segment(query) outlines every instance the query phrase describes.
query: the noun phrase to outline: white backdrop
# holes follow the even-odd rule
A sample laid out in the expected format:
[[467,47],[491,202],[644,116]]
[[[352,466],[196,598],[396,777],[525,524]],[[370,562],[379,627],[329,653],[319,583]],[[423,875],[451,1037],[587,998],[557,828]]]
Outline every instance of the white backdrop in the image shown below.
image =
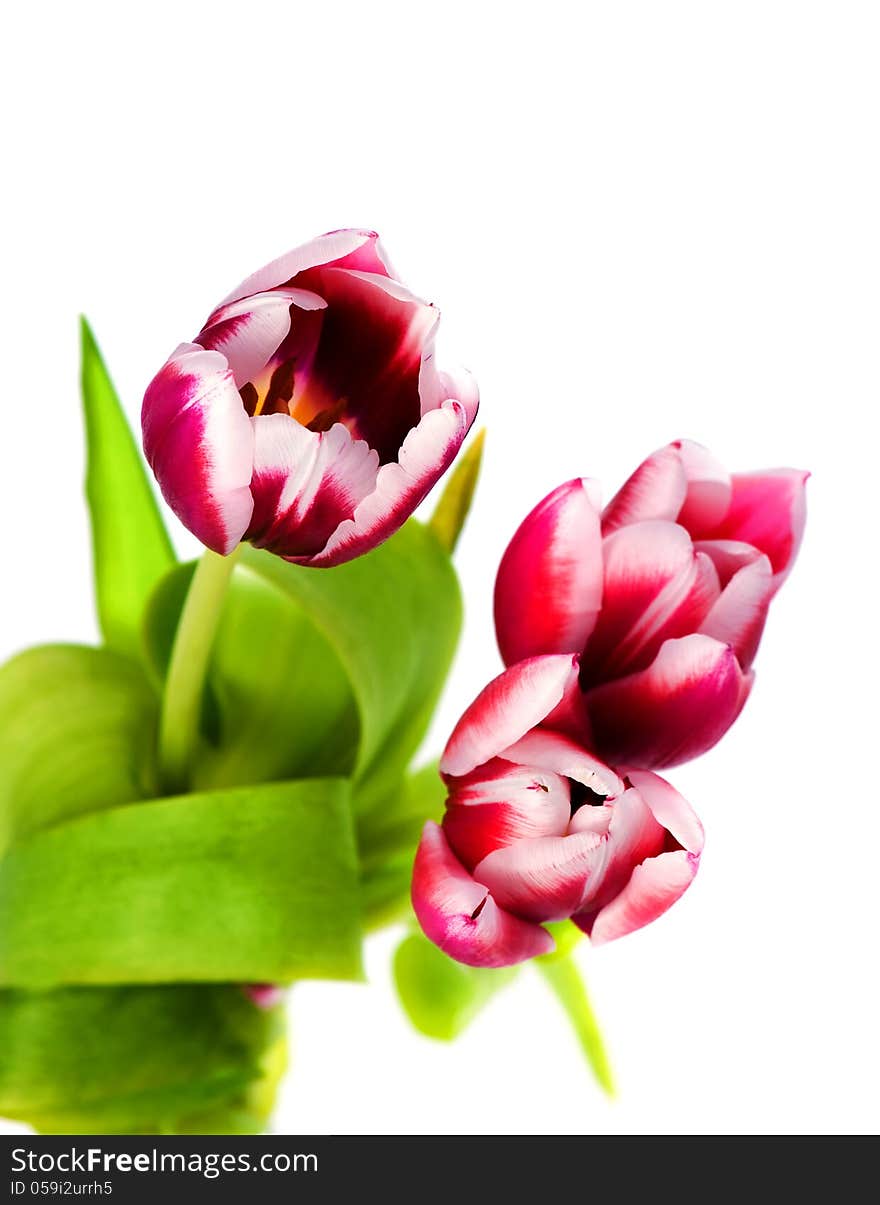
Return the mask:
[[[435,1045],[410,1031],[389,988],[389,936],[370,946],[371,985],[302,984],[292,998],[297,1057],[276,1124],[281,1132],[870,1131],[877,1127],[877,931],[876,648],[877,336],[880,241],[878,10],[872,3],[640,3],[442,4],[154,3],[136,6],[89,3],[17,6],[6,16],[0,93],[5,128],[0,315],[5,400],[0,475],[5,526],[0,654],[46,639],[93,639],[77,381],[77,311],[88,313],[133,417],[146,383],[172,347],[198,329],[212,305],[252,268],[319,231],[353,223],[378,228],[406,282],[441,306],[444,358],[464,360],[478,375],[489,434],[484,480],[458,559],[468,599],[467,632],[432,744],[438,748],[463,706],[499,668],[489,613],[493,568],[518,519],[551,487],[578,473],[600,477],[611,490],[646,452],[678,435],[702,440],[734,469],[790,464],[810,469],[808,533],[797,568],[775,605],[758,662],[758,684],[743,717],[717,750],[670,775],[707,823],[708,847],[694,888],[660,923],[582,958],[619,1075],[620,1099],[609,1105],[592,1085],[570,1035],[538,978],[525,974],[455,1046]],[[174,522],[182,552],[195,547]]]

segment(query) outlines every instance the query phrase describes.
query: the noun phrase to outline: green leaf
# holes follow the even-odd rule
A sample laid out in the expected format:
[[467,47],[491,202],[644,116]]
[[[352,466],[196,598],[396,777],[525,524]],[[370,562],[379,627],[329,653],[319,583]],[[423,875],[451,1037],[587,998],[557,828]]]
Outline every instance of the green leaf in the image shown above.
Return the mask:
[[[557,951],[534,959],[534,965],[548,983],[571,1024],[580,1046],[597,1081],[607,1095],[614,1096],[615,1089],[612,1069],[603,1041],[598,1021],[593,1011],[588,995],[573,954],[575,938],[560,940],[560,935],[554,932],[557,942]],[[562,922],[567,930],[577,932],[576,927],[569,922]]]
[[15,844],[0,862],[0,986],[40,988],[68,984],[104,984],[189,981],[286,982],[296,978],[356,978],[360,976],[360,919],[357,863],[346,779],[317,779],[188,795],[90,814],[33,835]]
[[373,929],[400,918],[408,909],[413,858],[425,821],[429,819],[441,820],[447,791],[435,760],[399,782],[377,808],[358,816],[358,842],[361,858],[361,885],[363,913],[367,929]]
[[449,477],[429,523],[442,547],[452,554],[456,547],[471,507],[480,472],[486,433],[484,428],[475,435],[466,451],[459,457],[455,468]]
[[[195,789],[350,773],[356,755],[359,732],[358,714],[348,677],[333,647],[289,594],[244,565],[235,568],[223,607],[208,673],[202,729],[207,738],[192,767],[192,782]],[[177,566],[161,580],[147,607],[144,635],[147,660],[156,681],[161,684],[167,671],[174,636],[194,567],[193,563]]]
[[465,966],[452,960],[420,933],[414,933],[404,939],[397,949],[394,960],[394,978],[401,1004],[414,1027],[428,1037],[448,1041],[454,1039],[466,1028],[497,992],[510,983],[519,968],[476,968]]
[[[267,553],[246,547],[232,577],[209,666],[203,727],[206,743],[193,768],[193,784],[199,788],[292,777],[356,773],[356,806],[363,811],[379,805],[398,784],[427,729],[451,663],[460,630],[461,606],[456,576],[448,556],[425,526],[411,520],[396,536],[370,554],[328,571],[292,565]],[[157,684],[163,682],[192,567],[180,565],[160,582],[147,607],[144,634],[148,662]]]
[[358,808],[376,806],[400,778],[425,734],[452,660],[461,625],[461,605],[457,580],[449,557],[430,530],[411,519],[394,537],[365,556],[326,572],[295,566],[263,552],[247,548],[242,562],[293,597],[335,650],[348,675],[360,713],[361,736],[355,772],[359,780]]
[[35,831],[88,812],[131,802],[157,794],[157,775],[154,753],[158,706],[156,697],[139,665],[113,651],[52,644],[27,650],[0,667],[0,854],[10,844]]
[[[266,1080],[277,1079],[282,1009],[256,1009],[238,985],[183,985],[86,989],[72,988],[44,992],[0,991],[0,1113],[50,1133],[191,1133],[200,1115],[227,1116],[227,1127],[236,1115],[243,1132],[261,1130],[267,1114]],[[226,1128],[207,1129],[201,1132],[236,1132]]]
[[414,853],[425,822],[430,819],[441,821],[448,791],[440,775],[438,761],[434,760],[408,775],[383,799],[381,807],[358,820],[358,841],[364,867],[382,861],[386,855],[401,852]]
[[86,491],[91,520],[97,606],[101,630],[108,645],[131,655],[139,656],[140,624],[144,605],[158,578],[174,563],[175,557],[140,456],[123,411],[86,318],[81,319],[82,368],[81,381],[85,417],[87,456]]

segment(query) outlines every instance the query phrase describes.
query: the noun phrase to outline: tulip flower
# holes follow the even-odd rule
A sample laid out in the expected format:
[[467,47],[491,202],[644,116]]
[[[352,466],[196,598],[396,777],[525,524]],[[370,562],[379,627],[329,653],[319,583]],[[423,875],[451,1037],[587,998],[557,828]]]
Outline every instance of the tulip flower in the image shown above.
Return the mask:
[[572,738],[542,727],[577,680],[578,662],[569,655],[551,655],[522,660],[496,678],[464,713],[445,749],[440,769],[449,791],[442,825],[426,823],[416,857],[412,888],[413,909],[426,935],[452,958],[473,966],[504,966],[552,951],[555,942],[542,923],[570,918],[598,944],[622,936],[661,916],[686,889],[695,875],[703,845],[702,827],[687,802],[663,779],[645,770],[611,769]]
[[801,540],[805,517],[805,473],[789,469],[730,475],[701,445],[680,440],[656,452],[641,465],[603,511],[595,482],[575,478],[552,492],[525,519],[502,557],[495,588],[495,623],[500,650],[506,665],[540,654],[580,653],[580,680],[553,720],[561,730],[575,733],[603,760],[654,770],[687,761],[713,746],[735,721],[754,682],[752,667],[771,601],[790,570]]
[[316,566],[334,566],[371,549],[398,529],[452,462],[475,416],[479,397],[470,375],[439,372],[433,358],[438,311],[406,290],[391,270],[374,233],[342,229],[325,235],[283,256],[249,277],[215,309],[194,341],[178,346],[145,392],[142,419],[145,453],[166,499],[181,521],[211,550],[228,555],[243,539],[294,562]]

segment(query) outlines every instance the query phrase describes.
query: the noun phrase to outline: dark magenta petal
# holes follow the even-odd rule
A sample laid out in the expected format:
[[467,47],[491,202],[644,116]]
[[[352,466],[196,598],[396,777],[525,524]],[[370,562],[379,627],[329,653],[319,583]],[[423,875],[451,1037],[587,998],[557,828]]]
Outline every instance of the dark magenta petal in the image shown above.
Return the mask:
[[732,648],[702,634],[666,641],[650,668],[588,690],[585,697],[591,728],[591,743],[601,757],[613,764],[625,764],[647,769],[658,769],[685,762],[712,747],[735,721],[745,699],[746,680]]

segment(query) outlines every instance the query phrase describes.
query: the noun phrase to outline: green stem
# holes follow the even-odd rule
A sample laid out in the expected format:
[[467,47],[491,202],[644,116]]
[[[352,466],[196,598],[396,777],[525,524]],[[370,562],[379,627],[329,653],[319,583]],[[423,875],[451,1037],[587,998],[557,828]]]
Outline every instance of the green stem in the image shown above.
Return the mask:
[[175,636],[163,697],[159,733],[159,762],[164,786],[170,792],[186,791],[191,760],[197,746],[206,673],[226,593],[240,546],[225,558],[207,549],[197,565],[188,591]]
[[536,958],[534,964],[549,984],[571,1023],[584,1053],[598,1082],[609,1096],[615,1096],[615,1087],[610,1062],[604,1046],[598,1021],[592,1009],[586,989],[571,952]]

